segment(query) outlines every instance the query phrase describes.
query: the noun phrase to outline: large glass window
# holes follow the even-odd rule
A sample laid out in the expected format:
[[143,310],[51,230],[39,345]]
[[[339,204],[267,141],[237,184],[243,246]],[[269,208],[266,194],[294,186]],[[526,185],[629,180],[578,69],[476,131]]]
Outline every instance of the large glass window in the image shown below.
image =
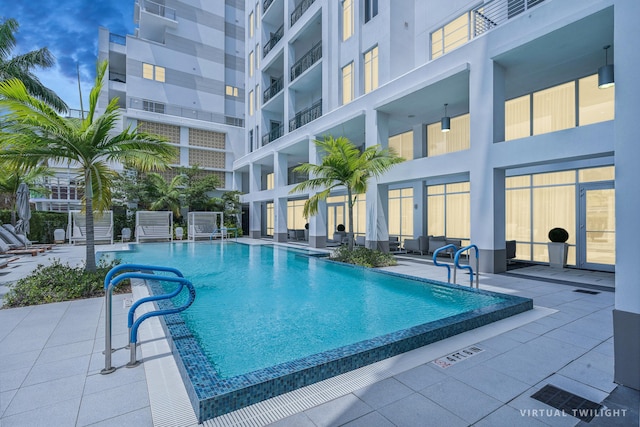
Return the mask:
[[268,236],[273,236],[274,232],[274,206],[273,202],[267,202],[266,205],[266,233],[264,233]]
[[469,12],[466,12],[444,26],[438,29],[431,34],[431,38],[432,60],[468,42],[471,37],[469,30],[470,16]]
[[520,138],[531,136],[531,125],[530,120],[531,116],[530,99],[530,95],[526,95],[505,102],[505,140],[512,140]]
[[249,115],[252,116],[253,116],[254,112],[254,92],[255,91],[251,90],[248,95],[249,111]]
[[344,0],[342,3],[342,14],[343,34],[342,40],[344,41],[348,39],[353,35],[354,29],[354,21],[353,4],[353,0]]
[[248,62],[249,64],[249,77],[252,77],[254,73],[254,69],[255,65],[254,60],[254,53],[252,50],[249,54]]
[[295,229],[297,230],[304,229],[307,222],[306,218],[303,215],[304,205],[307,200],[288,200],[287,205],[287,229]]
[[248,21],[249,36],[251,39],[254,35],[254,14],[252,11],[249,15],[249,23]]
[[614,87],[602,89],[598,88],[598,75],[592,75],[579,80],[578,84],[579,88],[579,126],[595,123],[612,120],[614,119],[615,106],[614,97]]
[[413,188],[402,188],[404,189],[389,190],[388,195],[388,229],[389,235],[398,236],[401,243],[408,238],[413,238],[413,215],[414,213]]
[[146,63],[143,63],[143,78],[153,80],[160,82],[165,82],[165,69],[166,68]]
[[374,17],[378,14],[378,0],[364,0],[365,8],[365,23],[372,19]]
[[534,135],[542,134],[557,131],[574,127],[576,123],[575,114],[575,82],[570,82],[547,89],[533,93],[533,131]]
[[238,97],[238,88],[230,85],[226,85],[225,94],[228,96]]
[[342,68],[342,103],[343,105],[347,104],[353,100],[354,96],[354,92],[353,69],[354,65],[352,61],[351,63]]
[[378,86],[378,47],[376,46],[370,50],[365,53],[364,58],[364,92],[367,93],[377,88]]
[[396,154],[403,158],[407,160],[413,159],[413,131],[409,131],[404,133],[393,136],[389,138],[389,147],[394,150]]
[[274,173],[270,173],[266,175],[266,189],[269,190],[274,188]]
[[469,113],[461,116],[451,118],[450,127],[450,132],[441,132],[441,122],[434,123],[427,126],[427,156],[434,156],[469,149],[470,145],[470,118]]
[[428,214],[427,226],[428,234],[435,236],[445,236],[448,238],[461,239],[463,245],[469,244],[470,236],[470,182],[463,182],[450,184],[427,186],[427,216]]
[[[348,212],[347,195],[343,196],[331,196],[327,198],[328,215],[327,216],[327,233],[328,238],[332,238],[337,226],[342,223],[348,232]],[[366,235],[366,194],[358,194],[353,208],[354,222],[354,235]]]

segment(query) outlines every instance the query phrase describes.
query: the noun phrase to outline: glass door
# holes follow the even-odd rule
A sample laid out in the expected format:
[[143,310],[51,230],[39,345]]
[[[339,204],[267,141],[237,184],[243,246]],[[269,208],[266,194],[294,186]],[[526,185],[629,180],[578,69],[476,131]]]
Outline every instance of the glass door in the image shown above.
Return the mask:
[[336,231],[336,227],[340,224],[344,224],[346,228],[345,219],[345,207],[344,203],[328,203],[327,206],[328,210],[327,221],[327,239],[333,239],[333,236]]
[[584,184],[580,186],[580,203],[579,250],[579,260],[578,267],[583,268],[610,271],[614,271],[615,265],[615,192],[613,182],[604,182],[602,183]]

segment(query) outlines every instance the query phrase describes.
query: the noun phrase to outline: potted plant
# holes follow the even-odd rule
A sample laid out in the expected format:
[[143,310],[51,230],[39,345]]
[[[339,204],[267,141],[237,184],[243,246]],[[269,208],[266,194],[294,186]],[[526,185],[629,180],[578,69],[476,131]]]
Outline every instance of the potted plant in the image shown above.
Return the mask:
[[563,268],[566,266],[567,262],[568,244],[566,242],[569,238],[569,234],[564,228],[554,228],[549,231],[548,236],[550,241],[548,244],[549,265],[554,268]]
[[304,233],[305,241],[309,241],[309,223],[306,223],[305,226]]

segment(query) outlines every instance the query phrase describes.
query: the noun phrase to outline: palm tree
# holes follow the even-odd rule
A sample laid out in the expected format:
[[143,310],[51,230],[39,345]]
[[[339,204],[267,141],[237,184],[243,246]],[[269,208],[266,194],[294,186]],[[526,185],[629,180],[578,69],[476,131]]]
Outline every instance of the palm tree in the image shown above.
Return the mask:
[[184,196],[184,190],[188,180],[187,176],[183,174],[179,174],[173,177],[170,183],[168,183],[163,176],[157,173],[149,173],[146,178],[147,182],[152,186],[157,197],[153,202],[150,207],[151,210],[159,210],[167,208],[173,212],[175,218],[180,217],[180,210]]
[[405,160],[396,155],[391,149],[383,149],[378,145],[366,148],[363,152],[345,137],[339,137],[335,139],[330,135],[322,141],[314,141],[318,148],[326,154],[323,158],[320,165],[305,163],[295,168],[294,171],[309,174],[310,178],[294,187],[291,193],[324,188],[324,190],[310,197],[304,204],[303,213],[305,217],[317,214],[319,202],[326,199],[333,189],[343,186],[347,190],[348,208],[348,249],[353,250],[353,207],[356,201],[357,195],[366,192],[369,178],[382,175],[394,165]]
[[15,78],[23,82],[29,94],[41,100],[46,102],[53,107],[59,112],[63,113],[67,111],[67,105],[50,89],[44,86],[32,72],[33,68],[47,68],[51,67],[55,64],[55,60],[53,56],[47,48],[43,48],[13,57],[9,57],[10,53],[16,45],[15,33],[18,31],[19,25],[15,19],[6,19],[0,26],[0,82]]
[[0,83],[0,108],[9,111],[5,117],[8,131],[0,135],[0,159],[33,165],[48,161],[68,164],[77,170],[79,181],[83,183],[87,234],[86,271],[96,271],[94,244],[94,209],[102,211],[110,206],[112,181],[117,174],[110,168],[114,161],[134,166],[143,171],[165,167],[175,154],[174,148],[158,137],[139,132],[128,127],[119,133],[114,132],[120,117],[117,97],[111,100],[102,115],[96,116],[96,108],[108,62],[97,63],[96,81],[89,98],[89,110],[85,119],[60,117],[52,107],[29,94],[21,80],[13,79]]

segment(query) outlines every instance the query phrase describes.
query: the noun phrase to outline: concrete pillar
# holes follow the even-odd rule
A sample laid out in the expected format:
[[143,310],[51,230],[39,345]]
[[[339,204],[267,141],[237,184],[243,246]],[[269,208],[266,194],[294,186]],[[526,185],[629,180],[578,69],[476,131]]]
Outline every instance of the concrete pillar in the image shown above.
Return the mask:
[[[288,212],[287,207],[288,198],[286,197],[274,198],[274,241],[281,242],[286,242],[288,238],[287,216]],[[274,189],[282,189],[287,186],[288,180],[288,156],[284,153],[278,152],[274,154]]]
[[491,148],[496,138],[504,140],[504,104],[505,100],[504,83],[504,70],[487,58],[479,56],[470,73],[470,98],[469,102],[471,139],[470,147],[474,160],[470,172],[470,213],[471,244],[475,244],[479,249],[479,268],[481,272],[497,273],[506,271],[505,212],[505,171],[501,169],[493,169],[491,161]]
[[[416,159],[426,157],[427,153],[427,134],[426,127],[424,124],[421,124],[413,126],[413,158]],[[405,160],[411,160],[410,158]]]
[[423,181],[413,182],[413,198],[414,202],[413,207],[413,233],[414,237],[425,235],[426,237],[426,218],[427,206],[425,185]]
[[[309,246],[316,248],[322,248],[326,247],[327,233],[327,205],[325,201],[321,201],[318,205],[318,213],[312,217],[308,218],[309,222]],[[309,137],[309,163],[314,164],[321,164],[321,153],[319,153],[315,142],[316,137]],[[316,192],[310,192],[309,197],[313,196]]]
[[[262,203],[258,202],[251,202],[250,205],[249,230],[249,237],[257,239],[261,237],[262,223]],[[260,164],[254,164],[256,163],[250,165],[250,180],[249,184],[250,190],[250,194],[254,194],[262,190],[262,168]]]
[[637,16],[640,16],[640,2],[617,1],[614,8],[614,50],[613,61],[615,69],[615,117],[614,126],[615,156],[616,230],[616,249],[615,308],[613,312],[614,340],[614,382],[640,390],[640,309],[640,289],[637,272],[637,251],[633,249],[638,245],[638,213],[640,209],[640,198],[631,196],[638,193],[638,165],[640,161],[640,147],[637,130],[637,117],[640,110],[640,81],[636,73],[640,68],[640,57],[637,53],[637,42],[640,38],[640,28],[637,23]]
[[[367,248],[374,249],[378,249],[385,252],[389,252],[388,219],[388,186],[377,184],[376,178],[371,178],[368,184],[366,195],[366,237],[365,244]],[[379,145],[383,148],[388,148],[389,131],[388,123],[389,119],[388,114],[369,109],[366,114],[365,123],[365,141],[366,147]]]

